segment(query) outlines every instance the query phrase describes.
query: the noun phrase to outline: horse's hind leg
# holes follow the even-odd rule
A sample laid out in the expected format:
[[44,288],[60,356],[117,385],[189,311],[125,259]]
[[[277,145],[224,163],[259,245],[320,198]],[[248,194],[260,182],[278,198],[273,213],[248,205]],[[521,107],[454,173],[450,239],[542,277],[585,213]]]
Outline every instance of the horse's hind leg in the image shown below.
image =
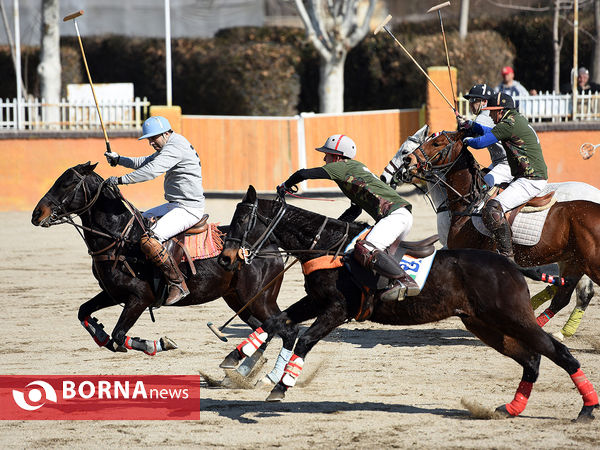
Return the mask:
[[525,409],[529,397],[534,384],[538,379],[541,356],[524,347],[516,340],[507,336],[493,328],[484,322],[476,318],[468,317],[470,318],[461,318],[466,328],[485,343],[499,352],[513,359],[523,367],[523,375],[514,398],[511,402],[500,406],[495,411],[512,416],[517,416]]
[[92,337],[98,346],[107,348],[112,351],[128,351],[123,347],[118,349],[111,346],[107,346],[110,340],[110,336],[104,331],[104,325],[98,322],[97,318],[90,316],[95,312],[106,307],[113,306],[116,304],[109,295],[103,289],[102,291],[79,307],[78,318],[82,325]]
[[578,283],[576,289],[576,306],[572,311],[568,320],[560,331],[556,332],[552,335],[561,341],[566,337],[571,337],[575,333],[590,302],[594,295],[594,284],[587,276],[583,276]]

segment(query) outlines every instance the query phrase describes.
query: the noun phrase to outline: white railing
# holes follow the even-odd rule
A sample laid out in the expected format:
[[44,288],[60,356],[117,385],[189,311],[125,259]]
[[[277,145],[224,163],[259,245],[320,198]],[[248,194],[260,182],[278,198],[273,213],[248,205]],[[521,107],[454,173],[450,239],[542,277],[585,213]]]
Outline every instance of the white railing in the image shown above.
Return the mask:
[[[0,129],[45,130],[91,130],[102,129],[96,107],[95,102],[69,101],[63,98],[59,103],[48,103],[43,99],[35,99],[29,98],[17,102],[17,99],[0,99]],[[133,100],[107,100],[99,101],[99,106],[104,124],[107,129],[140,129],[144,118],[147,114],[150,103],[145,96],[142,100],[138,96]],[[20,115],[16,113],[20,107]]]
[[[518,96],[514,97],[515,102],[520,112],[532,122],[555,122],[578,121],[595,121],[600,120],[600,93],[597,92],[593,93],[589,92],[577,95],[576,100],[576,105],[575,114],[573,117],[573,98],[571,94],[558,94],[546,92],[537,95],[527,96]],[[466,116],[471,116],[468,106],[468,102],[460,93],[459,108],[459,114]]]

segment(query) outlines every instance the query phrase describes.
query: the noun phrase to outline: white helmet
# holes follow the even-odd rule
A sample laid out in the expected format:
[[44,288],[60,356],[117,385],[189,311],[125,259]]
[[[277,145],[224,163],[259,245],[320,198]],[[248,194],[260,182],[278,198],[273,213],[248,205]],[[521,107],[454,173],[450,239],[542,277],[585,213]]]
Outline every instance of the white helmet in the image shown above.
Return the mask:
[[357,151],[356,145],[352,139],[345,135],[339,134],[334,135],[330,136],[322,147],[315,149],[318,151],[346,157],[352,160],[355,156]]

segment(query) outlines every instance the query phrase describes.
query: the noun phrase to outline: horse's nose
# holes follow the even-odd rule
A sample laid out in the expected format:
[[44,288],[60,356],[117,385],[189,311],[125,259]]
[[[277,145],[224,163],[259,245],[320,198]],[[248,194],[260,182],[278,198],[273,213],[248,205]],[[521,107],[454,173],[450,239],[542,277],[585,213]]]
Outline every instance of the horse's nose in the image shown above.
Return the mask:
[[231,265],[231,259],[228,255],[221,253],[221,254],[218,258],[218,263],[225,269],[229,269],[229,268]]

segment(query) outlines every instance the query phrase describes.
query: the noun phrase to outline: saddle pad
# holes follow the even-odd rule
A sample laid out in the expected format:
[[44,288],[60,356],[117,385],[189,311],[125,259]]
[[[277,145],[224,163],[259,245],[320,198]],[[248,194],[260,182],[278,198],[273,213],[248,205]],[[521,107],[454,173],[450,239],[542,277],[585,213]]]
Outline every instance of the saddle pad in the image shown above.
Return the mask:
[[[532,246],[537,244],[541,238],[541,234],[545,221],[550,209],[545,209],[545,210],[533,213],[518,213],[511,227],[513,236],[513,242],[521,245]],[[480,216],[475,216],[471,218],[476,229],[481,233],[489,237],[492,236],[491,232],[486,228]]]
[[[218,228],[218,224],[214,223],[210,223],[207,230],[198,234],[188,235],[186,234],[184,238],[184,244],[192,260],[211,258],[217,256],[222,251],[223,245],[222,233]],[[186,261],[186,257],[182,256],[182,261]]]
[[331,255],[326,255],[309,260],[302,264],[302,270],[304,275],[307,275],[317,270],[328,269],[333,269],[341,267],[344,265],[343,260],[343,256],[334,257]]
[[427,279],[437,251],[436,249],[434,253],[424,258],[415,258],[411,256],[404,255],[399,263],[403,270],[416,281],[420,289],[422,289]]
[[346,248],[345,248],[343,253],[347,253],[353,250],[356,242],[361,239],[365,239],[368,234],[372,229],[373,228],[372,226],[368,226],[356,236],[352,240],[347,246]]

